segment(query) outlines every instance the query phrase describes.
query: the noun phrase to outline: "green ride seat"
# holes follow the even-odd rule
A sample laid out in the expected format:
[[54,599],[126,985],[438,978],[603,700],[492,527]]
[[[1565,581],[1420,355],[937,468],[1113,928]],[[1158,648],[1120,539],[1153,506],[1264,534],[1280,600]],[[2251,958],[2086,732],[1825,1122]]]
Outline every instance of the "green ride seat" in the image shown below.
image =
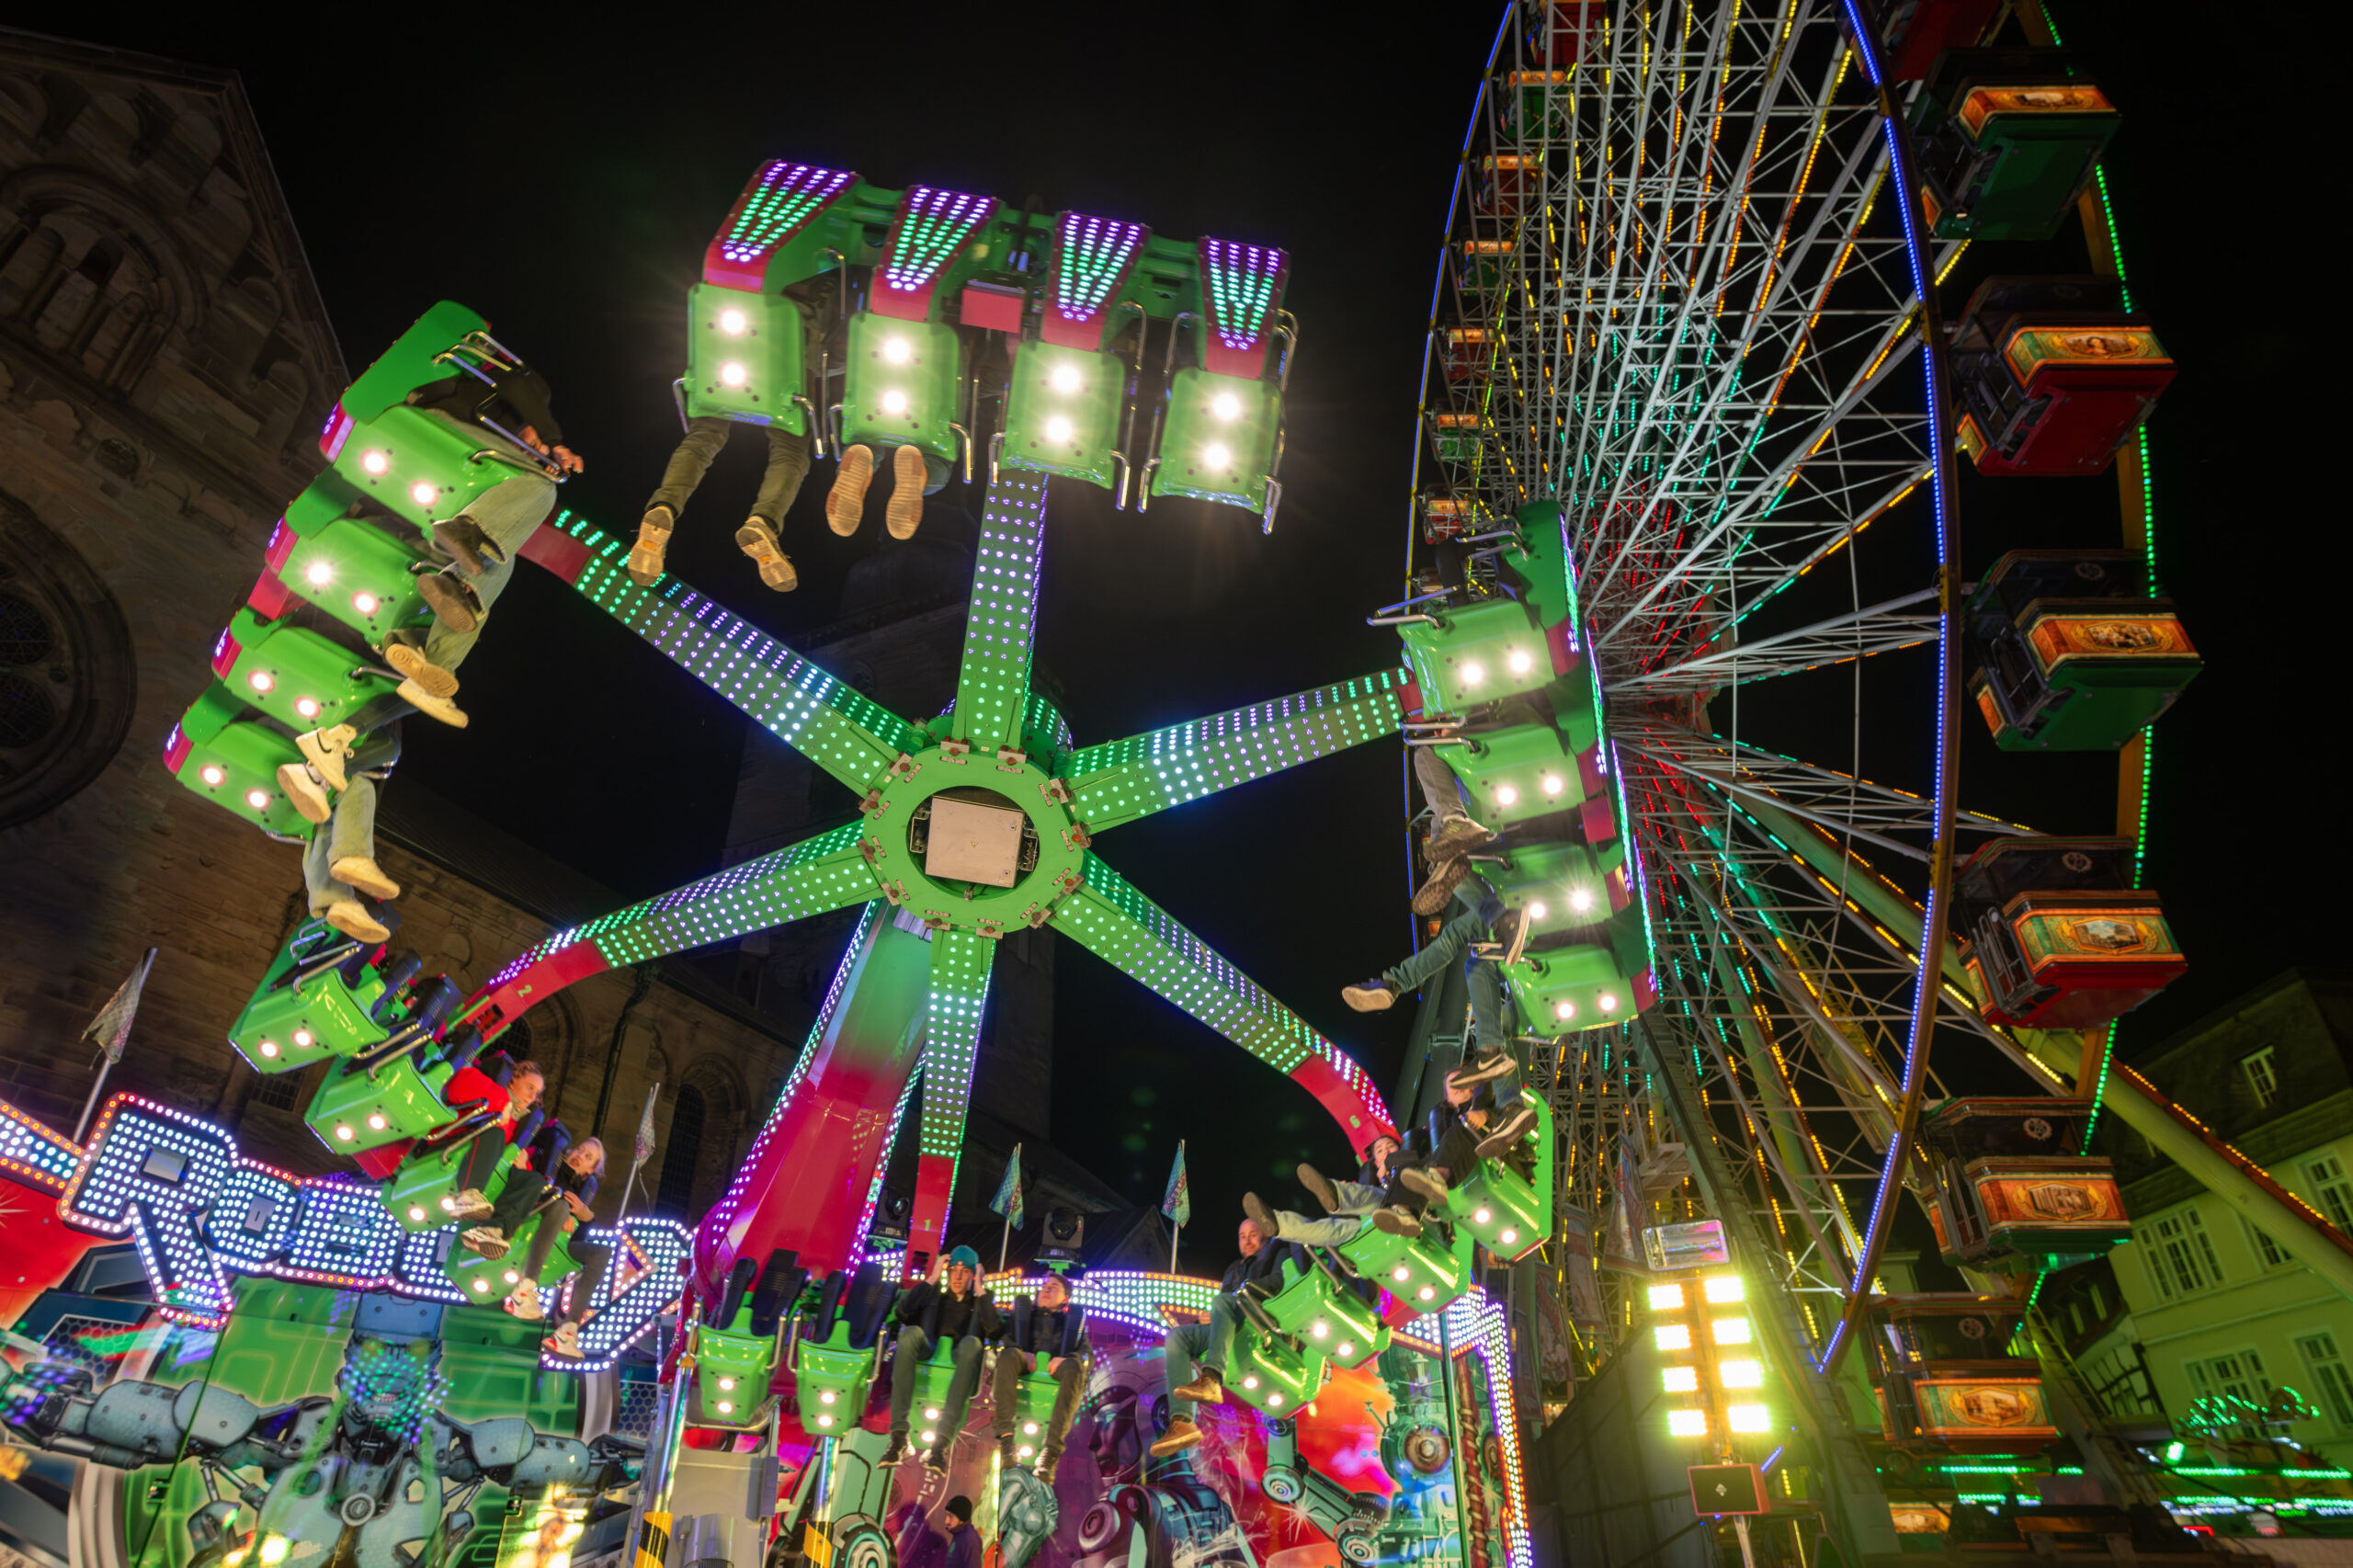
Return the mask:
[[277,775],[279,767],[303,761],[290,734],[264,721],[244,717],[244,707],[225,685],[216,679],[195,701],[165,738],[165,766],[185,787],[272,834],[290,839],[305,839],[313,829],[279,787]]
[[1969,603],[1970,630],[1982,667],[1970,677],[1969,690],[1999,745],[2009,750],[2093,750],[2120,748],[2167,710],[2203,665],[2170,600],[2154,593],[2144,560],[2131,551],[2034,551],[2008,552],[1995,562]]
[[1449,608],[1434,612],[1427,622],[1408,622],[1399,627],[1408,664],[1420,686],[1425,717],[1434,712],[1460,713],[1476,705],[1540,690],[1555,678],[1543,631],[1526,605],[1515,599],[1498,598],[1463,608]]
[[[1017,1381],[1013,1421],[1018,1459],[1032,1458],[1048,1430],[1061,1386],[1057,1380],[1042,1370],[1042,1361],[1040,1370],[1023,1375]],[[998,1354],[1012,1354],[1012,1350],[1005,1349]]]
[[793,1354],[797,1407],[803,1428],[819,1437],[857,1430],[868,1392],[877,1373],[881,1351],[880,1342],[861,1348],[851,1344],[852,1324],[846,1319],[836,1322],[824,1340],[802,1337],[796,1342]]
[[1654,999],[1641,908],[1630,907],[1608,918],[1599,939],[1525,952],[1519,961],[1505,966],[1505,977],[1526,1031],[1547,1038],[1627,1022]]
[[392,631],[429,620],[430,613],[416,587],[416,567],[432,562],[421,550],[359,518],[337,517],[301,533],[283,519],[272,539],[267,560],[277,579],[299,597],[359,633],[371,647],[382,647]]
[[1413,1238],[1392,1236],[1368,1221],[1357,1236],[1335,1249],[1359,1275],[1380,1285],[1407,1311],[1414,1313],[1440,1312],[1470,1289],[1472,1281],[1465,1259],[1430,1236]]
[[269,1074],[294,1071],[332,1056],[350,1056],[381,1041],[390,1031],[370,1015],[384,993],[383,982],[373,968],[364,969],[358,985],[348,984],[336,966],[323,967],[306,974],[302,954],[334,949],[348,942],[322,921],[306,921],[273,962],[262,983],[229,1030],[229,1041],[258,1074]]
[[1015,347],[1001,432],[995,445],[995,460],[1002,467],[1040,472],[1081,479],[1108,489],[1120,489],[1125,461],[1120,449],[1129,374],[1127,366],[1113,354],[1040,342],[1024,342]]
[[1454,1221],[1502,1261],[1512,1262],[1533,1252],[1548,1239],[1552,1209],[1551,1176],[1552,1112],[1540,1096],[1526,1096],[1522,1100],[1537,1115],[1537,1123],[1529,1135],[1537,1144],[1533,1180],[1520,1176],[1500,1159],[1482,1159],[1470,1177],[1450,1185],[1447,1207]]
[[1274,477],[1281,456],[1282,389],[1277,381],[1223,375],[1188,365],[1171,377],[1159,446],[1150,463],[1149,494],[1155,496],[1180,495],[1236,506],[1259,513],[1269,524],[1281,490]]
[[756,1425],[765,1416],[778,1349],[776,1335],[757,1335],[745,1330],[722,1330],[707,1324],[697,1329],[696,1399],[688,1418],[698,1426],[746,1427]]
[[781,296],[701,282],[689,288],[688,369],[684,381],[686,410],[689,417],[720,416],[742,422],[776,425],[795,434],[808,434],[813,406],[808,399],[807,318],[796,301]]
[[449,1106],[441,1094],[454,1070],[442,1062],[420,1068],[415,1051],[368,1069],[348,1059],[329,1073],[313,1096],[303,1119],[332,1153],[347,1155],[404,1140],[424,1138],[450,1125],[460,1115]]
[[373,699],[394,692],[400,681],[392,672],[366,669],[360,655],[316,631],[282,621],[267,621],[249,608],[240,608],[216,645],[212,665],[214,674],[236,697],[297,732],[334,725]]
[[929,1448],[944,1438],[952,1442],[956,1433],[940,1434],[938,1424],[942,1420],[954,1371],[952,1357],[953,1342],[935,1342],[927,1355],[917,1363],[915,1393],[915,1439],[917,1448]]
[[1552,723],[1524,723],[1487,731],[1461,742],[1443,744],[1438,748],[1442,758],[1462,782],[1472,815],[1491,826],[1500,826],[1581,806],[1588,798],[1579,760],[1564,747],[1563,729]]
[[1391,1332],[1380,1320],[1377,1304],[1365,1299],[1321,1261],[1313,1262],[1303,1275],[1288,1260],[1283,1264],[1284,1284],[1261,1308],[1279,1329],[1297,1337],[1302,1345],[1345,1369],[1358,1367],[1387,1346]]
[[[441,301],[427,310],[352,383],[337,404],[337,415],[363,424],[402,402],[411,392],[451,374],[446,358],[454,347],[488,330],[485,319],[457,301]],[[335,421],[331,420],[326,436],[332,437]]]
[[1227,1399],[1279,1415],[1289,1415],[1313,1399],[1328,1376],[1328,1358],[1317,1350],[1293,1344],[1287,1335],[1237,1331],[1222,1380]]
[[1580,845],[1548,843],[1508,849],[1499,866],[1483,866],[1486,880],[1506,908],[1523,914],[1531,940],[1597,925],[1631,902],[1624,844],[1618,840],[1595,848]]
[[923,453],[936,478],[953,464],[959,451],[965,378],[962,344],[955,329],[942,323],[901,319],[861,311],[849,317],[843,401],[836,407],[837,446],[864,445],[875,450],[911,445]]
[[[505,1255],[496,1259],[485,1258],[453,1240],[442,1265],[444,1274],[470,1304],[480,1306],[502,1304],[522,1282],[535,1225],[552,1222],[552,1212],[544,1210],[519,1227]],[[552,1287],[581,1269],[569,1246],[569,1237],[560,1235],[552,1244],[545,1266],[534,1283]],[[502,1168],[501,1187],[510,1166]]]
[[[382,1190],[382,1203],[402,1229],[412,1233],[433,1230],[450,1222],[453,1200],[462,1188],[463,1164],[475,1136],[496,1135],[494,1123],[469,1135],[452,1135],[438,1144],[419,1143],[404,1157]],[[515,1165],[519,1152],[507,1145],[481,1190],[494,1200]]]
[[332,460],[335,471],[385,508],[426,529],[463,511],[477,497],[518,473],[547,473],[543,468],[485,427],[469,426],[416,407],[402,404],[387,409],[372,420],[354,425]]

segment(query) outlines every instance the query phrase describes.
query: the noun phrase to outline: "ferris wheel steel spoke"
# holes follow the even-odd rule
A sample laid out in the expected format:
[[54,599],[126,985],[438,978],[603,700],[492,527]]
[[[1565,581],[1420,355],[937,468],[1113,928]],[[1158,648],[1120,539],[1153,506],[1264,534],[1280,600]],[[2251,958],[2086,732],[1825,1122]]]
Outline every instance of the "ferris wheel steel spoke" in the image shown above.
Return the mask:
[[1936,598],[1938,590],[1931,588],[1719,651],[1702,653],[1608,683],[1612,695],[1716,690],[1729,685],[1755,682],[1916,646],[1936,637],[1940,623],[1937,617],[1896,613]]
[[1087,854],[1084,881],[1063,903],[1054,926],[1264,1062],[1305,1085],[1354,1133],[1366,1127],[1394,1132],[1381,1098],[1357,1062],[1273,997],[1233,963],[1122,878],[1097,855]]
[[924,744],[912,725],[781,642],[673,577],[665,576],[650,588],[636,584],[626,573],[627,546],[575,515],[564,511],[545,525],[526,551],[705,685],[851,790],[862,795],[899,755]]
[[1074,755],[1063,774],[1089,833],[1097,833],[1399,731],[1404,716],[1401,694],[1408,676],[1390,669],[1086,748]]

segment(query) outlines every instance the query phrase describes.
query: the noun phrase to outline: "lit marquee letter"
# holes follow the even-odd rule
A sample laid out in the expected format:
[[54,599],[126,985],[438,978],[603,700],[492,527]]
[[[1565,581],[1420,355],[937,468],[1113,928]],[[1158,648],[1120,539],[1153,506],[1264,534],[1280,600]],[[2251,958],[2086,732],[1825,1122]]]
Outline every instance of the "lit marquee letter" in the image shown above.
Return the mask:
[[692,1233],[675,1222],[642,1218],[627,1221],[624,1229],[646,1258],[648,1267],[623,1290],[614,1290],[623,1259],[620,1233],[611,1227],[597,1227],[585,1233],[589,1241],[614,1250],[614,1259],[588,1306],[595,1315],[580,1326],[580,1362],[566,1358],[557,1364],[589,1371],[600,1370],[644,1332],[682,1296],[685,1267],[692,1257]]
[[283,1251],[296,1233],[303,1207],[301,1190],[292,1177],[264,1165],[241,1161],[222,1187],[206,1217],[201,1233],[217,1256],[231,1267],[245,1272],[258,1271]]
[[458,1221],[431,1231],[406,1233],[398,1256],[396,1287],[403,1294],[450,1303],[462,1302],[465,1297],[450,1282],[444,1266],[460,1228]]
[[272,1265],[272,1271],[282,1276],[325,1284],[374,1286],[391,1282],[406,1234],[385,1210],[375,1187],[323,1180],[304,1186],[301,1220],[285,1251],[284,1259]]
[[131,1236],[165,1314],[219,1326],[233,1305],[220,1264],[196,1230],[195,1217],[214,1203],[238,1164],[234,1144],[224,1131],[177,1111],[124,1095],[108,1105],[73,1182],[59,1203],[65,1221],[99,1233]]

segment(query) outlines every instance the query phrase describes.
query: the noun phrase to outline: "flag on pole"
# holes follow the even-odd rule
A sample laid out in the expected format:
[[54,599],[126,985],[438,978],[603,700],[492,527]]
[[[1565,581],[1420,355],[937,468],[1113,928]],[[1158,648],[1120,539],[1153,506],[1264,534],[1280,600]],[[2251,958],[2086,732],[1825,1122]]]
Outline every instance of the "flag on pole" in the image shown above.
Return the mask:
[[1186,1169],[1184,1141],[1180,1139],[1161,1210],[1164,1215],[1178,1227],[1189,1222],[1191,1209],[1188,1181]]
[[989,1204],[989,1209],[1004,1217],[1009,1228],[1019,1228],[1023,1222],[1023,1196],[1021,1183],[1020,1146],[1017,1142],[1007,1164],[998,1189]]
[[657,1082],[650,1090],[635,1136],[632,1159],[633,1168],[642,1167],[650,1157],[654,1149],[654,1119],[655,1105],[661,1085]]
[[156,957],[157,949],[150,948],[135,971],[122,984],[85,1029],[80,1037],[97,1043],[109,1065],[119,1062],[137,1011],[144,982]]

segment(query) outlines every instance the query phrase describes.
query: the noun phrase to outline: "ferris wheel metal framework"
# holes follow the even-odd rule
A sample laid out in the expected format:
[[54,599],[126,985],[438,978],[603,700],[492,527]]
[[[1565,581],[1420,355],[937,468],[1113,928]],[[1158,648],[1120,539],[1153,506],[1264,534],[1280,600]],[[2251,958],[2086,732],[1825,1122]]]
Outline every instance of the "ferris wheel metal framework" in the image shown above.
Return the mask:
[[[1989,1023],[1944,926],[1953,862],[1992,837],[2033,830],[1957,805],[1959,569],[1936,296],[1969,242],[1931,240],[1917,224],[1899,85],[1883,82],[1869,8],[1850,0],[1507,6],[1467,132],[1433,298],[1406,563],[1413,583],[1427,540],[1450,534],[1477,551],[1533,504],[1558,502],[1586,648],[1597,664],[1653,937],[1660,1001],[1641,1021],[1540,1044],[1529,1075],[1556,1106],[1558,1202],[1590,1218],[1613,1206],[1621,1151],[1681,1140],[1706,1209],[1725,1219],[1754,1266],[1770,1270],[1802,1370],[1832,1374],[1853,1342],[1900,1189],[1920,1179],[1908,1146],[1923,1094],[1945,1094],[1930,1047],[1975,1040],[2017,1066],[2027,1092],[2087,1097],[2117,1111],[2213,1190],[2296,1233],[2297,1255],[2344,1287],[2347,1239],[2129,1071],[2109,1072],[2110,1025],[2078,1036]],[[2146,432],[2118,456],[2124,542],[2146,550]],[[2145,828],[2145,736],[2120,754],[2117,834],[2139,840]],[[2104,175],[2081,205],[2090,269],[2119,272]],[[1841,756],[1795,756],[1826,708],[1846,715]],[[1605,1276],[1604,1344],[1633,1317]],[[2017,7],[2032,42],[2056,42],[2039,2]],[[1873,778],[1890,761],[1913,767],[1903,785]],[[1866,710],[1896,686],[1910,707]]]

